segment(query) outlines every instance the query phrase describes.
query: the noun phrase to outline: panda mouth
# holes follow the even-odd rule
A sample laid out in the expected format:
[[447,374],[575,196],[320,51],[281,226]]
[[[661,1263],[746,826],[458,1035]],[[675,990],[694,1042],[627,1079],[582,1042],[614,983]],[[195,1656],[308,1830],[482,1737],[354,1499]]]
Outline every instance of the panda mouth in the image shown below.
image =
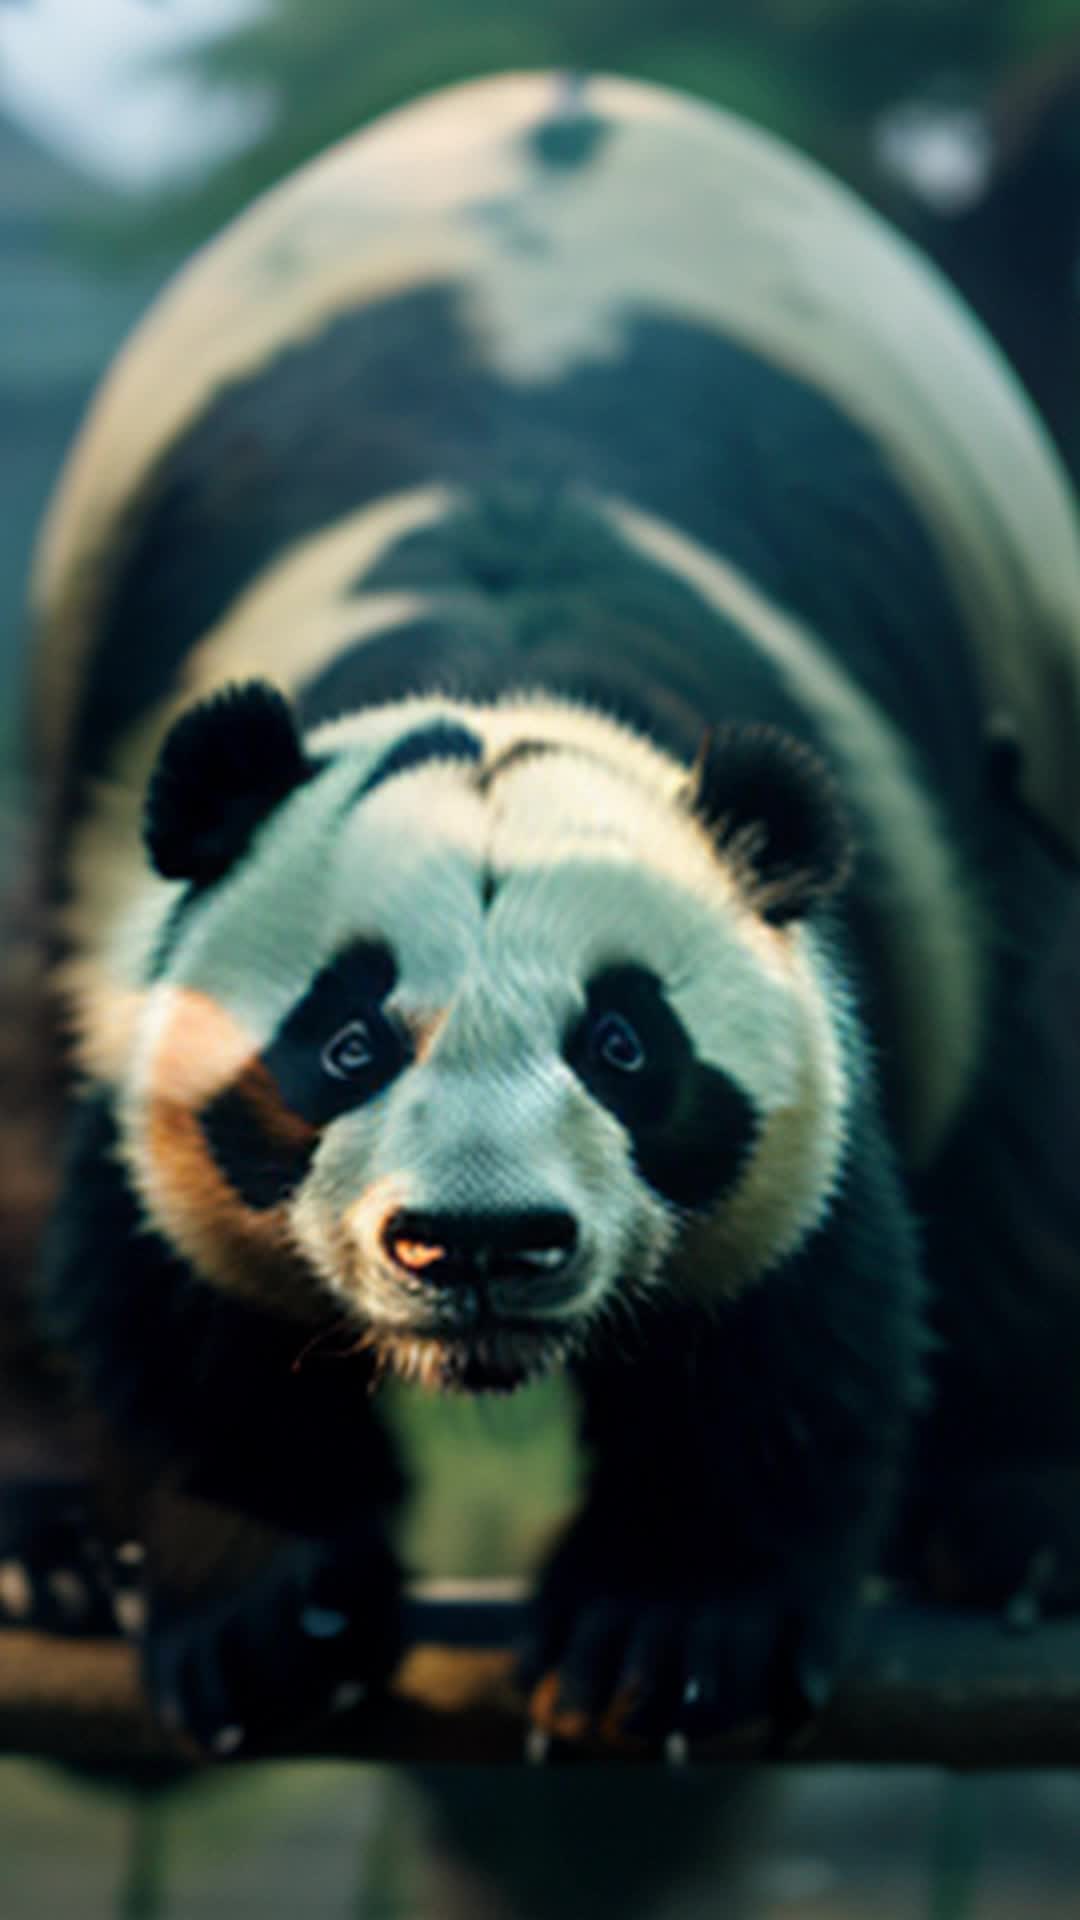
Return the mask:
[[440,1330],[373,1329],[367,1343],[374,1354],[379,1371],[435,1391],[468,1395],[513,1393],[563,1366],[577,1346],[571,1330],[525,1323],[490,1323],[465,1329],[448,1327]]

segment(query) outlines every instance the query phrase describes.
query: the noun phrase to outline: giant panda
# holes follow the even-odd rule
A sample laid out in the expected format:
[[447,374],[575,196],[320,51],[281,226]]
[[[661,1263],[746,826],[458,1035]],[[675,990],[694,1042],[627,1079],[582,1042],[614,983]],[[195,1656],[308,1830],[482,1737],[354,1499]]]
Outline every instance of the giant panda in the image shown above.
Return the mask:
[[146,1547],[145,1679],[157,1712],[212,1753],[251,1748],[387,1674],[398,1646],[400,1569],[392,1534],[403,1476],[380,1411],[388,1378],[436,1395],[500,1396],[559,1373],[580,1407],[581,1502],[539,1574],[521,1672],[539,1728],[602,1737],[711,1734],[750,1720],[784,1730],[825,1698],[850,1643],[866,1574],[885,1564],[961,1598],[1072,1597],[1080,1516],[1078,1220],[1059,1154],[1071,1089],[1045,968],[1069,912],[1080,833],[1080,549],[1069,494],[1043,434],[991,344],[908,246],[805,159],[734,117],[651,85],[543,74],[482,79],[397,111],[305,168],[242,216],[162,296],[106,378],[55,494],[35,570],[33,724],[47,977],[66,1073],[64,1161],[38,1264],[37,1309],[108,1465],[105,1510]]

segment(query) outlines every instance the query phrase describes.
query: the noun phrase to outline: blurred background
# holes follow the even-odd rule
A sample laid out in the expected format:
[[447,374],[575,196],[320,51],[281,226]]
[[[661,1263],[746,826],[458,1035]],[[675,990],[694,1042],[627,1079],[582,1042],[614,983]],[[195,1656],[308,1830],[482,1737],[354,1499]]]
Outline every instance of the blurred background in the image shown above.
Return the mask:
[[[0,815],[13,792],[25,581],[36,521],[93,383],[126,330],[176,263],[264,186],[333,139],[420,90],[504,66],[605,67],[691,89],[777,131],[839,173],[922,242],[971,300],[1015,364],[1075,475],[1080,458],[1080,0],[0,0]],[[754,1920],[1075,1920],[1080,1913],[1080,1777],[1029,1774],[968,1781],[917,1770],[787,1769],[763,1786],[736,1779],[464,1774],[455,1785],[367,1767],[317,1765],[242,1767],[161,1793],[0,1759],[0,1920],[211,1920],[218,1915],[355,1917],[563,1915],[754,1916]],[[522,1549],[501,1527],[481,1481],[472,1531],[455,1539],[457,1570],[494,1572]],[[527,1543],[565,1478],[565,1461],[551,1459],[536,1486],[515,1485]],[[476,1824],[500,1836],[500,1866],[482,1879],[453,1839]],[[490,1434],[465,1430],[445,1472],[466,1479],[492,1458]],[[681,1873],[653,1875],[665,1843]]]

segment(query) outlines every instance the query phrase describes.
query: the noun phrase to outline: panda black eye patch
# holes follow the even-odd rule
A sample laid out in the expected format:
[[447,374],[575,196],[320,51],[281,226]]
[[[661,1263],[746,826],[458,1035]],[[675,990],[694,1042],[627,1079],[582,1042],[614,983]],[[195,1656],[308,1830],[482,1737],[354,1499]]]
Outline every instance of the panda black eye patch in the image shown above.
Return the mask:
[[395,1077],[409,1055],[404,1034],[387,1016],[382,1007],[396,980],[396,967],[390,950],[380,943],[363,941],[344,949],[316,976],[304,997],[293,1007],[262,1056],[288,1110],[318,1127],[376,1094]]
[[658,978],[647,969],[628,964],[604,969],[587,984],[585,1009],[566,1036],[565,1057],[587,1089],[613,1113],[631,1136],[635,1162],[643,1178],[666,1200],[689,1209],[704,1209],[715,1203],[731,1185],[752,1149],[758,1123],[751,1101],[728,1074],[697,1057],[690,1037],[668,1001]]
[[[394,986],[397,970],[390,950],[378,942],[361,941],[342,951],[317,975],[306,993],[293,1007],[254,1067],[210,1103],[201,1116],[202,1127],[218,1166],[250,1206],[275,1205],[302,1177],[316,1142],[317,1130],[374,1096],[394,1078],[410,1056],[404,1033],[384,1013],[382,1004]],[[265,1090],[271,1088],[279,1122],[275,1125]],[[292,1135],[310,1128],[310,1142]]]

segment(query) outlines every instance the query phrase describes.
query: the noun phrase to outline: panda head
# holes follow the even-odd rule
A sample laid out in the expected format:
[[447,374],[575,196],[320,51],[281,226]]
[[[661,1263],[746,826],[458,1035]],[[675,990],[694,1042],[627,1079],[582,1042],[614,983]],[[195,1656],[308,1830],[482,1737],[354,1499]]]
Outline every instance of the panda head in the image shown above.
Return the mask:
[[387,1367],[429,1385],[505,1391],[590,1347],[643,1297],[668,1287],[719,1299],[792,1251],[822,1217],[841,1163],[846,1096],[842,1011],[809,910],[841,881],[848,843],[827,773],[804,748],[764,728],[719,734],[690,771],[608,718],[570,705],[523,698],[485,707],[423,699],[375,709],[302,738],[285,698],[258,682],[222,693],[185,714],[166,738],[148,794],[145,835],[153,866],[178,885],[164,920],[119,1106],[125,1154],[149,1220],[207,1282],[313,1324],[341,1323]]

